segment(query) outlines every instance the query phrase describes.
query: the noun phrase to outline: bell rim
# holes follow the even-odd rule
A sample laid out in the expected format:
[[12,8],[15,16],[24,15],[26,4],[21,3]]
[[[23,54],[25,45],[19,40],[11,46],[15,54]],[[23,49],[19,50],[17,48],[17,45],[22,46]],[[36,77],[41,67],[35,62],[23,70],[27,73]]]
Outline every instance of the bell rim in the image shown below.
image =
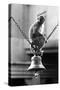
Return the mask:
[[33,69],[31,65],[27,70],[30,71],[39,70],[40,70],[44,69],[42,70],[47,69],[45,67],[40,65],[41,66],[36,65],[34,67],[33,65]]

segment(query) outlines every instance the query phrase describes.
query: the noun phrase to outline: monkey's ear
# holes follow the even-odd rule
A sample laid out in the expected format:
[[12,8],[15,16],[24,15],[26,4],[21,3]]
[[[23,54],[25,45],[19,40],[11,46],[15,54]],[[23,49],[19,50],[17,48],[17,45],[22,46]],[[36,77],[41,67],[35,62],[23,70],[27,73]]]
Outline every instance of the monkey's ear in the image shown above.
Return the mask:
[[46,36],[46,34],[43,35]]

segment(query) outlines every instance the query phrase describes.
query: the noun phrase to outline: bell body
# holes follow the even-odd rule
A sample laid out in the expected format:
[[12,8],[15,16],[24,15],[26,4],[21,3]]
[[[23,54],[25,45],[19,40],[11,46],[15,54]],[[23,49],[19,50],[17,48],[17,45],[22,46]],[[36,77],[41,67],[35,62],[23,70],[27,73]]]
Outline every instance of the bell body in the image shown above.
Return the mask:
[[42,63],[42,61],[41,56],[38,56],[34,55],[31,59],[31,64],[28,69],[28,71],[36,72],[42,70],[46,69],[45,68]]

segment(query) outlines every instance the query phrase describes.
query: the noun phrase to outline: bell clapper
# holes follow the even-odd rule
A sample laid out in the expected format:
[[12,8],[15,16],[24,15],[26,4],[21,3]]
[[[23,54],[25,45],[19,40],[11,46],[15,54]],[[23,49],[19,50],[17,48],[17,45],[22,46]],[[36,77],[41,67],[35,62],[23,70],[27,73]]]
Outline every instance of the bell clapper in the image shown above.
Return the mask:
[[38,71],[34,73],[35,78],[39,78],[38,77],[40,74]]

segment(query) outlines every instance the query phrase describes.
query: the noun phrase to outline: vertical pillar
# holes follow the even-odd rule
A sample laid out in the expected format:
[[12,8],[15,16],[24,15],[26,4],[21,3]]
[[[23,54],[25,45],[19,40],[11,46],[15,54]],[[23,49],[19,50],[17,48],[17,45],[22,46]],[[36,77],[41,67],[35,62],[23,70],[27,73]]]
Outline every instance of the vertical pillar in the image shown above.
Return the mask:
[[[8,67],[9,71],[8,78],[8,83],[10,86],[11,80],[11,21],[9,21],[8,24]],[[9,4],[8,7],[8,20],[10,18],[11,14],[11,4]]]

